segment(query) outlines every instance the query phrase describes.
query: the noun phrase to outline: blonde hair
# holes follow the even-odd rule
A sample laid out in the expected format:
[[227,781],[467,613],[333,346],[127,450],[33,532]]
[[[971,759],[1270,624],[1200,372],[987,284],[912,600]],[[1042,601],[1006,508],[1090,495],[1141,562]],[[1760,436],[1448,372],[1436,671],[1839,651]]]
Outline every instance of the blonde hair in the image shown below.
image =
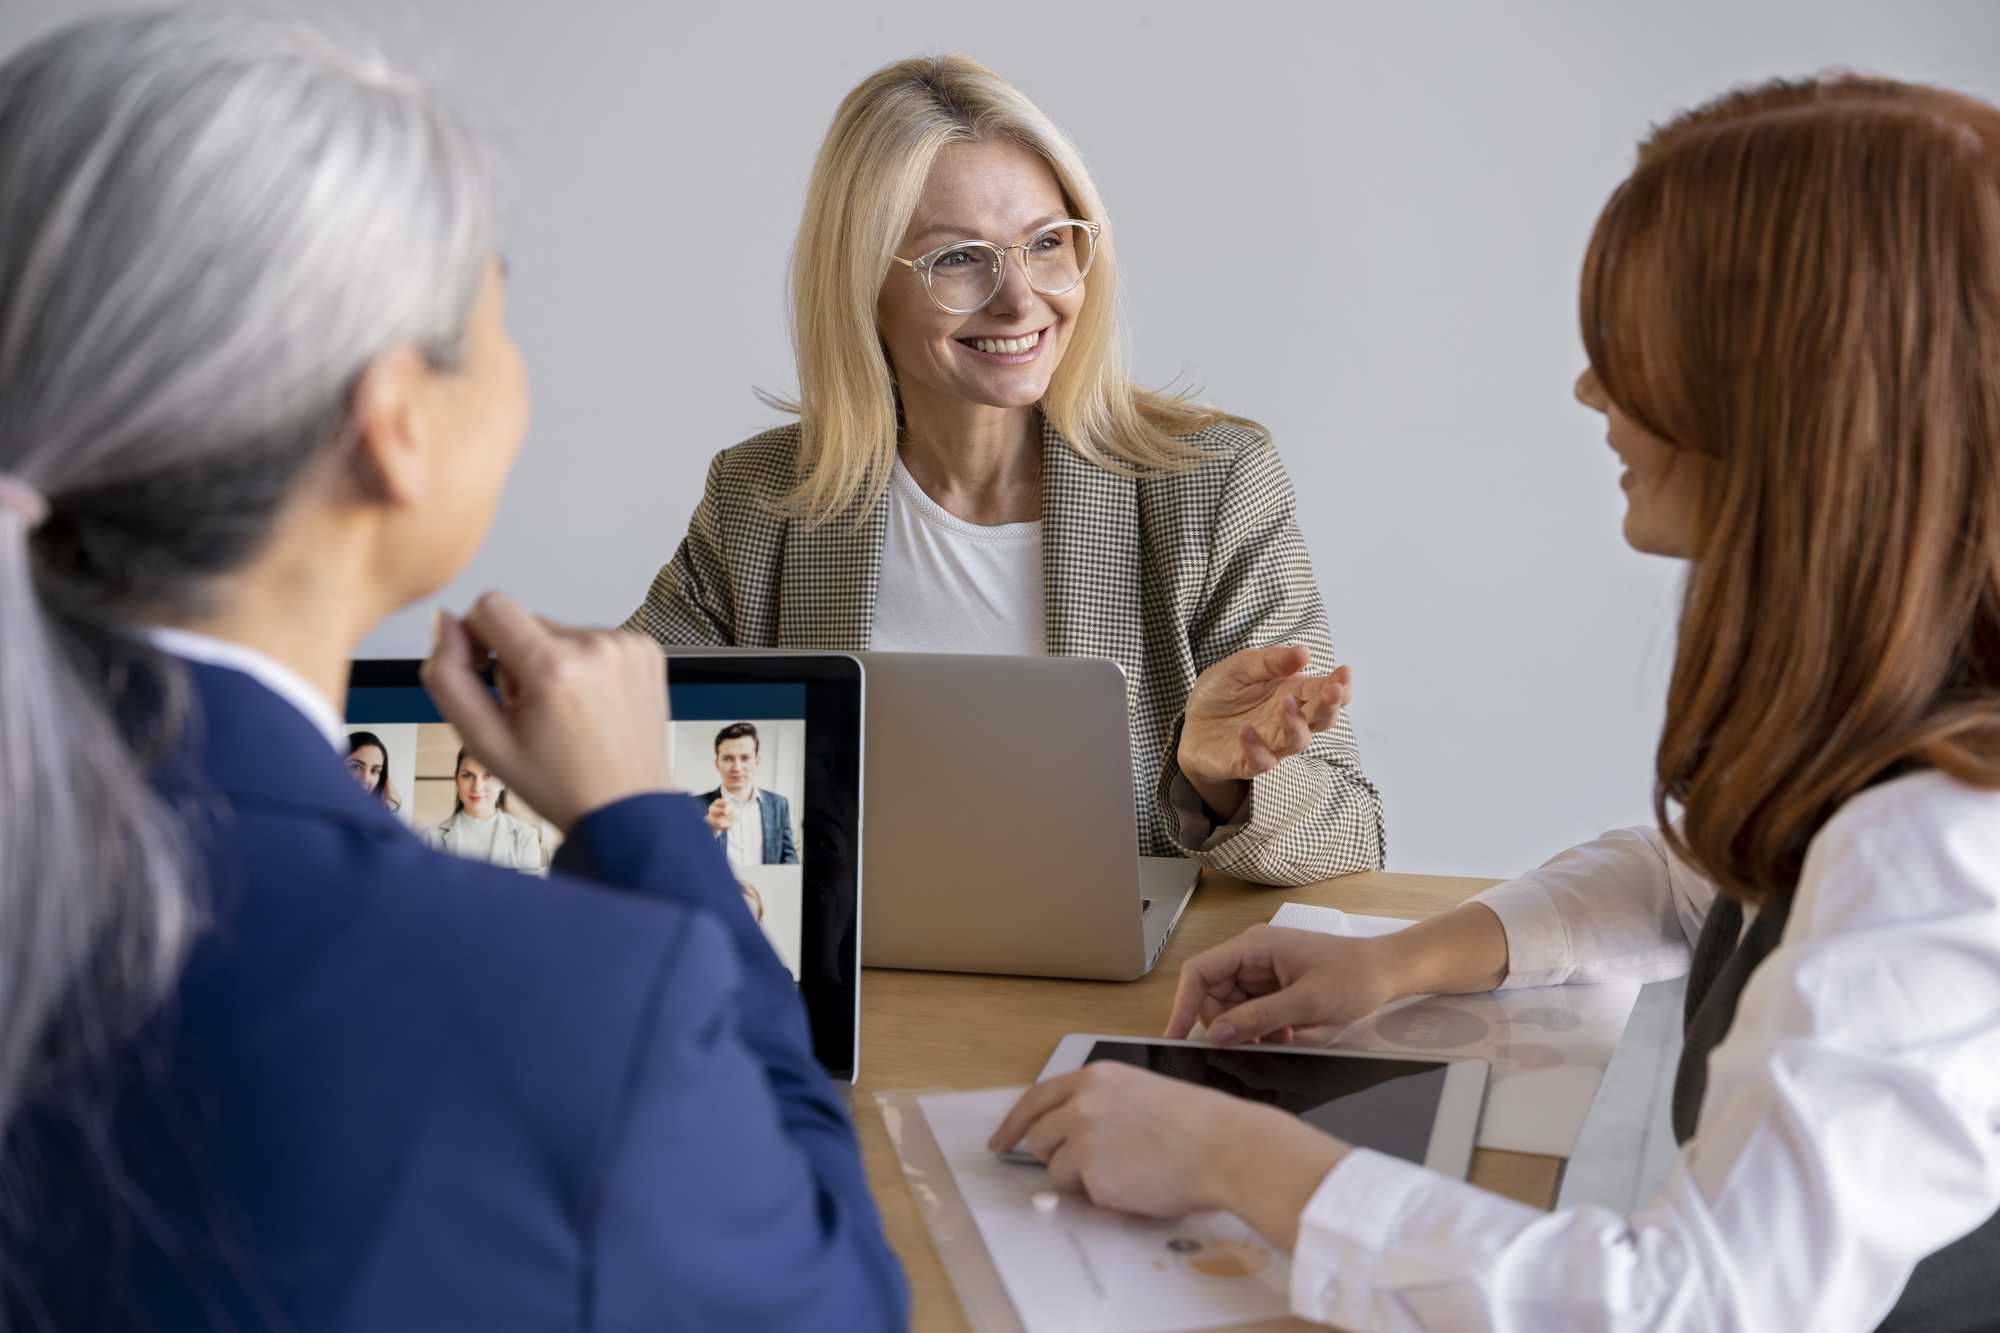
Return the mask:
[[1081,313],[1040,407],[1045,418],[1083,458],[1111,471],[1136,474],[1185,470],[1202,456],[1186,437],[1224,421],[1264,433],[1255,423],[1136,385],[1128,378],[1119,316],[1115,243],[1102,202],[1075,146],[1026,96],[982,64],[960,54],[899,60],[868,77],[842,100],[815,163],[792,264],[793,328],[800,392],[796,402],[767,398],[773,405],[800,416],[799,480],[781,506],[816,523],[842,513],[864,514],[886,491],[898,441],[896,385],[876,324],[880,291],[939,152],[949,145],[1004,139],[1036,153],[1050,165],[1074,214],[1103,226]]

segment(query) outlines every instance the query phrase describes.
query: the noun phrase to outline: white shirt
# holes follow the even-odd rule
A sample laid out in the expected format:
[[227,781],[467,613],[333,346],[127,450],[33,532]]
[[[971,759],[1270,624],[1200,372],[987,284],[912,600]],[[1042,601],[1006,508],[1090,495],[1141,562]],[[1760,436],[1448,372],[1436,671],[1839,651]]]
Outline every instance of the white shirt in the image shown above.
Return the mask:
[[[1893,1306],[1915,1263],[1981,1224],[2000,1207],[2000,793],[1974,790],[1938,773],[1918,773],[1872,788],[1843,807],[1811,843],[1783,939],[1750,978],[1727,1036],[1712,1052],[1698,1126],[1661,1193],[1629,1217],[1600,1207],[1542,1212],[1374,1152],[1356,1149],[1326,1176],[1301,1216],[1291,1296],[1298,1314],[1360,1330],[1862,1330],[1873,1329]],[[1478,897],[1502,919],[1511,953],[1507,986],[1670,977],[1684,971],[1715,890],[1667,854],[1655,829],[1610,833]]]
[[733,818],[726,835],[725,848],[727,860],[736,865],[758,865],[763,863],[763,815],[758,790],[753,786],[746,798],[739,800],[723,788],[721,798],[728,802]]
[[501,828],[500,811],[482,820],[463,814],[451,824],[457,833],[455,853],[466,858],[489,863],[493,861],[498,834]]
[[956,517],[931,500],[907,470],[899,453],[893,472],[871,650],[1040,656],[1047,652],[1040,522],[981,526]]
[[440,823],[421,830],[418,836],[426,846],[464,858],[540,876],[546,874],[541,858],[541,834],[538,826],[500,809],[486,819],[477,819],[461,808]]
[[344,751],[342,716],[325,696],[296,672],[264,654],[242,645],[179,628],[148,626],[142,632],[157,649],[184,660],[231,669],[248,675],[289,703],[322,733],[333,748]]

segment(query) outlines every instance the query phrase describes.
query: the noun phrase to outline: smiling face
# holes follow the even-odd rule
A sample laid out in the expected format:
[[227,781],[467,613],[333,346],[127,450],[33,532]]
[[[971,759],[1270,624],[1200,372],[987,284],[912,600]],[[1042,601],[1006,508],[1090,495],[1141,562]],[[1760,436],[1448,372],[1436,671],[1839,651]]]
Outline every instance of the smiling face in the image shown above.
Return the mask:
[[466,755],[459,764],[455,778],[458,798],[466,814],[476,819],[490,819],[497,811],[497,803],[505,788],[505,784],[480,761],[471,755]]
[[1678,447],[1631,419],[1609,398],[1594,370],[1586,368],[1575,384],[1574,393],[1579,402],[1607,416],[1607,442],[1626,467],[1619,481],[1628,504],[1623,529],[1628,544],[1642,553],[1692,559],[1696,541],[1697,519],[1704,490],[1715,466],[1711,459],[1693,450]]
[[[1083,308],[1088,280],[1054,297],[1036,291],[1028,283],[1018,251],[1007,255],[1001,287],[982,310],[960,315],[947,313],[931,301],[920,274],[893,264],[878,299],[878,325],[906,404],[915,399],[968,402],[998,408],[1024,408],[1039,404],[1064,353],[1073,324]],[[913,260],[957,240],[985,240],[1005,247],[1025,242],[1042,226],[1071,214],[1050,164],[1034,152],[1008,140],[949,145],[939,154],[897,255]]]

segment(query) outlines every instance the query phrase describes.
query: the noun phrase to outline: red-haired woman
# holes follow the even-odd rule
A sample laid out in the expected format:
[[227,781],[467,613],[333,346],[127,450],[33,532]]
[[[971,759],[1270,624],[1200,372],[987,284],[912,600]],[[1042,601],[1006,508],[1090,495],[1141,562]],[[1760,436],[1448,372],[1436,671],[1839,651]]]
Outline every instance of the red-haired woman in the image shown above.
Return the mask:
[[1211,1206],[1233,1210],[1292,1252],[1297,1312],[1358,1329],[1990,1329],[2000,1325],[2000,525],[2000,110],[1948,91],[1839,77],[1748,89],[1703,106],[1654,134],[1599,219],[1584,267],[1580,313],[1589,362],[1576,396],[1608,419],[1635,548],[1691,561],[1657,767],[1659,828],[1611,833],[1436,919],[1383,939],[1340,939],[1258,927],[1184,969],[1169,1035],[1204,1022],[1214,1041],[1284,1039],[1297,1027],[1345,1022],[1403,995],[1689,974],[1686,1045],[1672,1104],[1683,1152],[1661,1194],[1628,1217],[1598,1208],[1545,1214],[1326,1136],[1293,1116],[1106,1063],[1032,1089],[995,1135],[996,1148],[1025,1141],[1060,1181],[1110,1205],[1165,1215]]

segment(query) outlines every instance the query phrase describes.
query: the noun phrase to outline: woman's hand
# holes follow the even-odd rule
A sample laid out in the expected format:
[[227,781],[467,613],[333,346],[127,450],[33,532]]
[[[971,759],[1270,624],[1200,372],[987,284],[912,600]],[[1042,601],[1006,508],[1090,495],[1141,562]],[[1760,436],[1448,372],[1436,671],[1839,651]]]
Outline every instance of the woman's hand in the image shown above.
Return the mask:
[[728,832],[733,826],[733,813],[726,798],[718,797],[709,807],[705,816],[705,821],[712,832],[719,835]]
[[1276,767],[1284,759],[1305,750],[1315,733],[1332,728],[1351,694],[1351,672],[1346,666],[1325,677],[1304,675],[1310,663],[1310,650],[1296,644],[1240,651],[1212,665],[1199,676],[1186,703],[1177,760],[1181,771],[1208,807],[1228,819],[1240,808],[1252,779]]
[[1027,1091],[988,1141],[990,1150],[1001,1153],[1019,1145],[1044,1162],[1057,1188],[1081,1191],[1097,1204],[1154,1217],[1177,1218],[1193,1211],[1223,1207],[1232,1150],[1255,1137],[1252,1125],[1263,1107],[1114,1061],[1095,1061],[1074,1072],[1038,1084]]
[[1299,1028],[1340,1028],[1395,1000],[1414,995],[1486,992],[1503,984],[1509,972],[1509,946],[1502,920],[1485,904],[1475,901],[1382,937],[1347,937],[1257,924],[1226,943],[1201,953],[1182,966],[1166,1036],[1183,1039],[1199,1021],[1213,1043],[1289,1041]]
[[1394,937],[1357,938],[1257,925],[1231,940],[1194,957],[1183,966],[1165,1036],[1184,1039],[1201,1022],[1210,1040],[1219,1045],[1261,1041],[1289,1041],[1297,1028],[1345,1026],[1404,994]]
[[[667,691],[662,655],[653,640],[624,632],[567,629],[538,620],[501,593],[480,597],[462,621],[439,612],[433,651],[420,677],[442,715],[459,730],[463,743],[538,811],[566,832],[587,813],[630,796],[669,788]],[[490,650],[498,660],[499,700],[495,700],[478,676]]]
[[1044,1162],[1056,1187],[1083,1192],[1095,1204],[1152,1217],[1172,1218],[1207,1209],[1231,1210],[1288,1252],[1295,1242],[1298,1218],[1319,1183],[1350,1149],[1290,1114],[1112,1061],[1100,1061],[1028,1089],[988,1142],[996,1153],[1021,1145]]

